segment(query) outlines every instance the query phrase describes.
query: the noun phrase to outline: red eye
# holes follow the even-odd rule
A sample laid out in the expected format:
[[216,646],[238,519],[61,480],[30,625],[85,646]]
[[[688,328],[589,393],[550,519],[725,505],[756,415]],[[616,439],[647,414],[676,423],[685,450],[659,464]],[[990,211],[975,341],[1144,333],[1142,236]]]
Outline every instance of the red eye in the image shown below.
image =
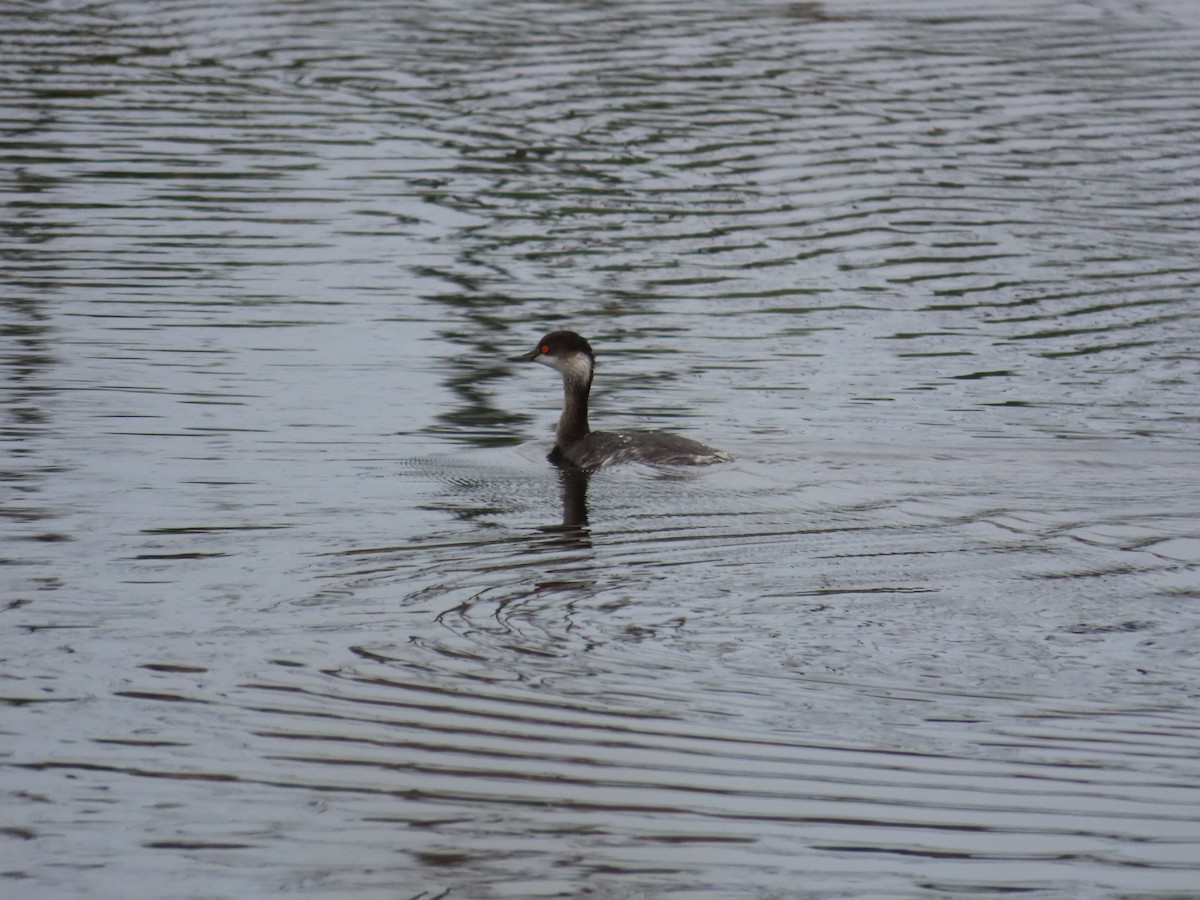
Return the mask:
[[540,353],[545,354],[549,354],[550,350],[549,345],[543,344],[540,348]]

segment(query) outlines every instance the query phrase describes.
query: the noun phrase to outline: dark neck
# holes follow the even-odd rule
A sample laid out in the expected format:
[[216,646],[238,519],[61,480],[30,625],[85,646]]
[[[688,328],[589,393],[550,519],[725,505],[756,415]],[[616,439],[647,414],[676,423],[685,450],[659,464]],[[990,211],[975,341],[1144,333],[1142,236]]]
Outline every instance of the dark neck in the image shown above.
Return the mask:
[[563,377],[564,391],[564,402],[563,409],[556,432],[556,446],[567,447],[587,436],[590,432],[588,421],[588,401],[592,377],[580,378],[565,373]]

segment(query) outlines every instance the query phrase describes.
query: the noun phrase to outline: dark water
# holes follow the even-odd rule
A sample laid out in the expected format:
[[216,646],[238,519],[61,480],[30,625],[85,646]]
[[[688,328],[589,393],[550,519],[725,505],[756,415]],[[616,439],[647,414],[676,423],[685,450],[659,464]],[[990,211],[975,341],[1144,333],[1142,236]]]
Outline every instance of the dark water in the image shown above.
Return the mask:
[[[573,3],[63,2],[0,4],[2,535],[0,643],[0,897],[14,897],[871,897],[1186,898],[1200,890],[1200,7],[1188,2]],[[580,480],[544,462],[560,396],[553,372],[504,362],[556,326],[585,332],[601,355],[592,420],[606,427],[668,427],[734,452],[737,462],[695,472],[623,467]]]

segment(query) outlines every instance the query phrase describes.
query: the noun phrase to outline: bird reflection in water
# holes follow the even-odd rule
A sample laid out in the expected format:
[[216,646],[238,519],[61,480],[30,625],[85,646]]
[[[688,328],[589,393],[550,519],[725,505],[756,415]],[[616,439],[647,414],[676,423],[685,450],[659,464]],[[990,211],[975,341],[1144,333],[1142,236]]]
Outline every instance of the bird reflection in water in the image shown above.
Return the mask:
[[[559,550],[582,551],[590,556],[592,545],[588,519],[587,493],[591,472],[569,464],[560,464],[558,470],[562,500],[562,524],[545,525],[538,529],[540,550]],[[548,578],[536,582],[537,591],[568,590],[591,587],[595,579],[554,579]],[[572,557],[573,567],[583,560],[578,557]]]
[[562,523],[544,526],[538,530],[557,539],[551,542],[560,546],[591,546],[587,495],[591,472],[566,463],[558,465],[558,473],[562,502]]

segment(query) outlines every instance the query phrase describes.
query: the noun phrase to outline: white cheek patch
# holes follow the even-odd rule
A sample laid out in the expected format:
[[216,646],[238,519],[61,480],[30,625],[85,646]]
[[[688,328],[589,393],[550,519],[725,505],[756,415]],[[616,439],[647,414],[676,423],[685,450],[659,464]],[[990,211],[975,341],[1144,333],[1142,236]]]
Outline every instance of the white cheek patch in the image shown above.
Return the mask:
[[555,369],[561,373],[565,378],[575,381],[585,381],[591,378],[592,372],[592,362],[585,354],[575,353],[565,357],[561,357],[549,355],[540,355],[536,361]]

